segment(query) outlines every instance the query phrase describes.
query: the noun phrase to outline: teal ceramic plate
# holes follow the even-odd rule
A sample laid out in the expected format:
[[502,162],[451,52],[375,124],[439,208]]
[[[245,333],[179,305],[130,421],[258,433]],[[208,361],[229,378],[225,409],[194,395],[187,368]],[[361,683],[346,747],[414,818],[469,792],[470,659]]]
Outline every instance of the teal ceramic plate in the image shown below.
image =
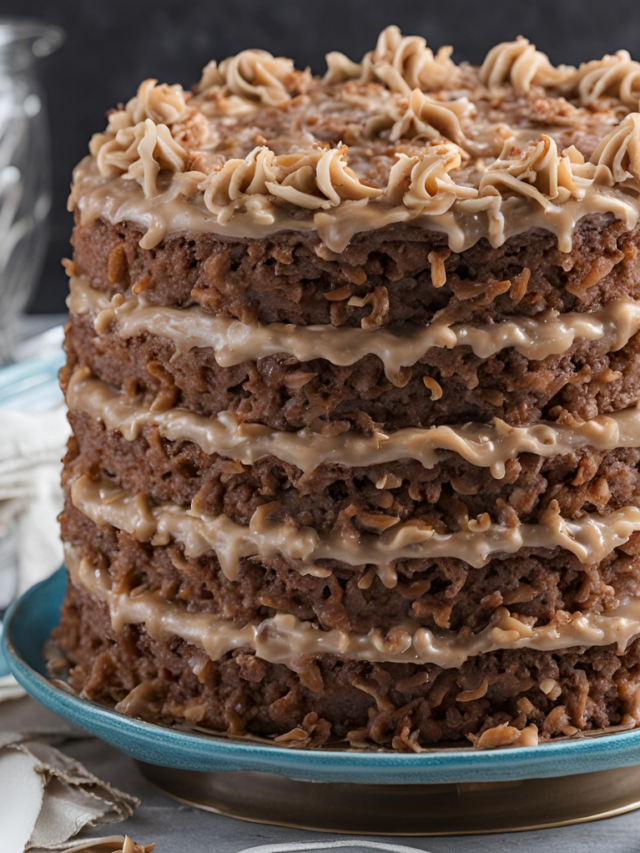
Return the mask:
[[5,654],[12,673],[28,692],[51,710],[130,755],[147,763],[196,771],[263,771],[301,780],[371,784],[417,784],[519,780],[580,774],[640,764],[640,730],[577,740],[568,740],[532,748],[505,749],[496,751],[440,750],[418,754],[405,754],[331,749],[307,750],[286,749],[278,746],[181,731],[136,720],[78,697],[55,685],[47,677],[41,649],[52,628],[57,624],[66,581],[64,569],[60,569],[55,575],[32,588],[13,604],[6,615],[3,640]]

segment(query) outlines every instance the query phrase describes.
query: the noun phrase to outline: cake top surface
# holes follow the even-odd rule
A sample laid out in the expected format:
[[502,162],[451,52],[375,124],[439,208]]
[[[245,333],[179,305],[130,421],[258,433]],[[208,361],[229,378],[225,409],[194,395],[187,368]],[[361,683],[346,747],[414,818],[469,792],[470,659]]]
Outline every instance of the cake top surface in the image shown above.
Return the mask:
[[421,36],[404,36],[393,25],[380,34],[376,46],[357,63],[339,53],[329,53],[324,78],[295,68],[292,60],[251,49],[218,63],[210,61],[192,92],[146,79],[130,102],[109,114],[106,131],[92,136],[90,153],[75,171],[71,202],[85,219],[132,220],[147,232],[140,245],[149,249],[171,231],[201,230],[244,237],[258,237],[285,228],[317,231],[330,250],[341,251],[353,233],[405,221],[447,233],[451,248],[459,251],[484,236],[498,246],[510,235],[536,226],[556,232],[561,250],[568,251],[575,222],[589,213],[610,212],[633,228],[640,212],[640,65],[625,51],[574,67],[554,65],[524,37],[493,47],[480,67],[453,63],[448,46],[434,53]]

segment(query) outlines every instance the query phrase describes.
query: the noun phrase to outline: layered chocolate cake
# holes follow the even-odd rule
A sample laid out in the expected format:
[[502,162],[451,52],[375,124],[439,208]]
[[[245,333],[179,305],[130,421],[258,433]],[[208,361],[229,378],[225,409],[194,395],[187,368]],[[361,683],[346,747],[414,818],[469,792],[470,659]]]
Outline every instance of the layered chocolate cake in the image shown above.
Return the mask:
[[262,50],[248,50],[207,68],[191,93],[147,79],[127,104],[113,111],[74,174],[70,205],[75,214],[64,385],[73,432],[64,466],[66,505],[61,522],[70,582],[55,639],[71,662],[70,683],[87,697],[144,719],[271,737],[281,744],[315,747],[329,742],[417,751],[429,744],[522,745],[591,730],[640,725],[640,113],[640,65],[623,52],[575,67],[556,66],[523,37],[492,49],[481,67],[453,63],[449,47],[433,52],[422,39],[389,27],[359,63],[332,52],[322,79]]

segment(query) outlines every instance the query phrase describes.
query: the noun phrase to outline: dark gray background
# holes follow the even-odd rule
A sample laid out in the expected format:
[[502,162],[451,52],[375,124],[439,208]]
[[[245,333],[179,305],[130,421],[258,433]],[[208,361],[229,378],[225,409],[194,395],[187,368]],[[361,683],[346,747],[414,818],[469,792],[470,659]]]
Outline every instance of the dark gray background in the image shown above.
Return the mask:
[[556,62],[578,63],[624,47],[640,58],[640,0],[420,0],[240,0],[37,0],[0,0],[0,14],[39,17],[61,25],[69,36],[62,51],[41,63],[51,119],[55,193],[51,225],[51,239],[45,270],[32,311],[62,311],[66,282],[58,260],[69,251],[67,244],[72,221],[64,206],[73,165],[84,155],[91,132],[104,128],[104,111],[133,95],[140,80],[149,76],[188,87],[198,79],[201,67],[211,58],[221,59],[250,46],[293,57],[298,65],[322,73],[327,50],[338,49],[357,59],[374,45],[379,29],[396,22],[406,34],[422,34],[432,47],[454,43],[454,59],[480,62],[491,45],[524,33]]

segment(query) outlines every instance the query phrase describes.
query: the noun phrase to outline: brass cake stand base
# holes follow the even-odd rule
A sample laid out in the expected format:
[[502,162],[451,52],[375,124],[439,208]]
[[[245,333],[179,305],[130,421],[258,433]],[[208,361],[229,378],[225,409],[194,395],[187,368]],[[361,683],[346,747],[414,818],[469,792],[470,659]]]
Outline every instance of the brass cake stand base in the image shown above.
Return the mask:
[[405,836],[452,835],[532,830],[602,819],[640,808],[640,767],[609,770],[566,777],[509,782],[408,785],[370,785],[297,781],[273,774],[253,772],[201,772],[173,769],[137,762],[142,773],[149,782],[173,798],[200,808],[246,821],[320,831],[359,834]]

